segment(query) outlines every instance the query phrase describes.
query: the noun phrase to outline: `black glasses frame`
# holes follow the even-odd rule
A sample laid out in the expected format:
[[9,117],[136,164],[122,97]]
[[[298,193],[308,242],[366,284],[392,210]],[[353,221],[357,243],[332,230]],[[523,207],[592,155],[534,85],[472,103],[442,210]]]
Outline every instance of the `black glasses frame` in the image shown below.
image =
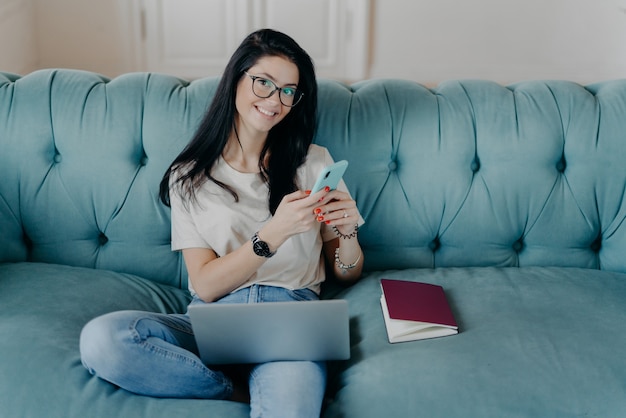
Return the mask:
[[[304,93],[298,89],[293,87],[279,87],[271,80],[264,77],[252,75],[245,71],[243,73],[252,79],[252,90],[255,95],[260,98],[270,98],[277,90],[279,93],[279,99],[282,105],[289,107],[293,107],[297,105],[301,100],[304,95]],[[270,83],[274,87],[268,94],[264,96],[257,93],[254,88],[255,82],[260,79]],[[295,90],[294,100],[292,104],[287,104],[283,101],[283,97],[282,95],[285,88]]]

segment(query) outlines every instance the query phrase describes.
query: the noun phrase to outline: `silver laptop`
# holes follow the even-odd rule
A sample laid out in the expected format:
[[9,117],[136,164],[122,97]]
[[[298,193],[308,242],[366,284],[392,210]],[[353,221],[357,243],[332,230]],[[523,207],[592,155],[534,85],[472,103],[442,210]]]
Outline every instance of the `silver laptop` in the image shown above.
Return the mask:
[[318,301],[269,302],[263,303],[212,303],[189,306],[189,315],[202,361],[207,364],[263,363],[271,361],[304,360],[316,361],[327,360],[344,360],[350,358],[348,301],[344,300],[323,300]]

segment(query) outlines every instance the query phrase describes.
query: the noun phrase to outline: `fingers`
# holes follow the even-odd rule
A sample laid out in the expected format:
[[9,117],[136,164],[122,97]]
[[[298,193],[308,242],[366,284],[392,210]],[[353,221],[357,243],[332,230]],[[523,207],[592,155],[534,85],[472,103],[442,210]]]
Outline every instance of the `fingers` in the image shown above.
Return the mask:
[[280,229],[286,234],[291,235],[309,230],[316,224],[316,221],[320,222],[314,209],[322,204],[328,194],[328,191],[323,190],[313,194],[309,191],[298,190],[284,196],[273,217],[274,223],[280,225]]
[[325,200],[327,195],[329,195],[330,189],[327,188],[312,194],[310,190],[302,191],[304,190],[298,190],[287,195],[283,199],[284,202],[293,202],[299,200],[303,200],[303,205],[312,205],[321,202]]
[[345,209],[343,210],[338,210],[330,212],[321,213],[317,215],[317,221],[326,223],[328,225],[333,225],[338,226],[345,225],[349,225],[353,226],[358,222],[359,218],[359,212],[355,209]]
[[306,219],[311,219],[319,223],[323,222],[329,225],[339,226],[348,225],[351,227],[358,223],[360,215],[355,202],[347,193],[336,190],[330,191],[327,189],[312,194],[309,190],[305,191],[299,190],[285,196],[281,205],[285,210],[291,214],[291,221],[301,225],[295,229],[299,231],[307,224]]
[[309,190],[305,191],[301,190],[297,190],[297,191],[291,193],[284,196],[282,200],[282,201],[286,203],[304,199],[310,196],[311,191]]
[[316,206],[314,210],[318,222],[324,222],[329,225],[333,225],[337,226],[344,225],[354,225],[358,222],[360,215],[355,202],[347,193],[334,191],[329,193],[325,197],[325,201],[328,203],[320,202],[321,204]]

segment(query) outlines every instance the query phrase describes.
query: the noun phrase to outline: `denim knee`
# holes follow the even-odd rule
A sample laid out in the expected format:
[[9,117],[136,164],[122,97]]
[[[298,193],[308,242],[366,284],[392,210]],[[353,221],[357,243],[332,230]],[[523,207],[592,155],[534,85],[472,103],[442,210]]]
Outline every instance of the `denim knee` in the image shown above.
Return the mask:
[[116,327],[115,317],[120,315],[116,312],[94,318],[85,325],[82,330],[80,336],[79,347],[82,365],[92,374],[99,375],[103,373],[105,368],[108,369],[108,374],[115,370],[116,366],[119,362],[119,348],[121,344],[118,341],[120,334]]
[[221,371],[214,371],[206,367],[194,352],[195,344],[188,320],[184,315],[170,315],[136,311],[120,311],[107,314],[93,319],[83,328],[80,339],[81,362],[93,374],[128,391],[142,395],[160,397],[226,399],[232,394],[232,383]]
[[250,376],[251,417],[257,417],[268,416],[276,418],[286,417],[297,417],[302,418],[319,417],[326,386],[326,362],[294,361],[286,362],[273,362],[256,365],[253,369]]

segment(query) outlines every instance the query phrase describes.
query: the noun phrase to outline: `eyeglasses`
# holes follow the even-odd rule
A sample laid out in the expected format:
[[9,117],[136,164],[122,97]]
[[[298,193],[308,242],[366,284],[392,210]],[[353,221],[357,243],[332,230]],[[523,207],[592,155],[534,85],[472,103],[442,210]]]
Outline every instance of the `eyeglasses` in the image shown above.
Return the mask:
[[279,100],[284,106],[293,107],[297,105],[302,98],[304,94],[303,92],[294,87],[279,87],[272,81],[262,77],[250,75],[250,74],[244,71],[245,74],[252,79],[252,90],[255,95],[260,98],[268,98],[274,94],[277,90],[279,93]]

